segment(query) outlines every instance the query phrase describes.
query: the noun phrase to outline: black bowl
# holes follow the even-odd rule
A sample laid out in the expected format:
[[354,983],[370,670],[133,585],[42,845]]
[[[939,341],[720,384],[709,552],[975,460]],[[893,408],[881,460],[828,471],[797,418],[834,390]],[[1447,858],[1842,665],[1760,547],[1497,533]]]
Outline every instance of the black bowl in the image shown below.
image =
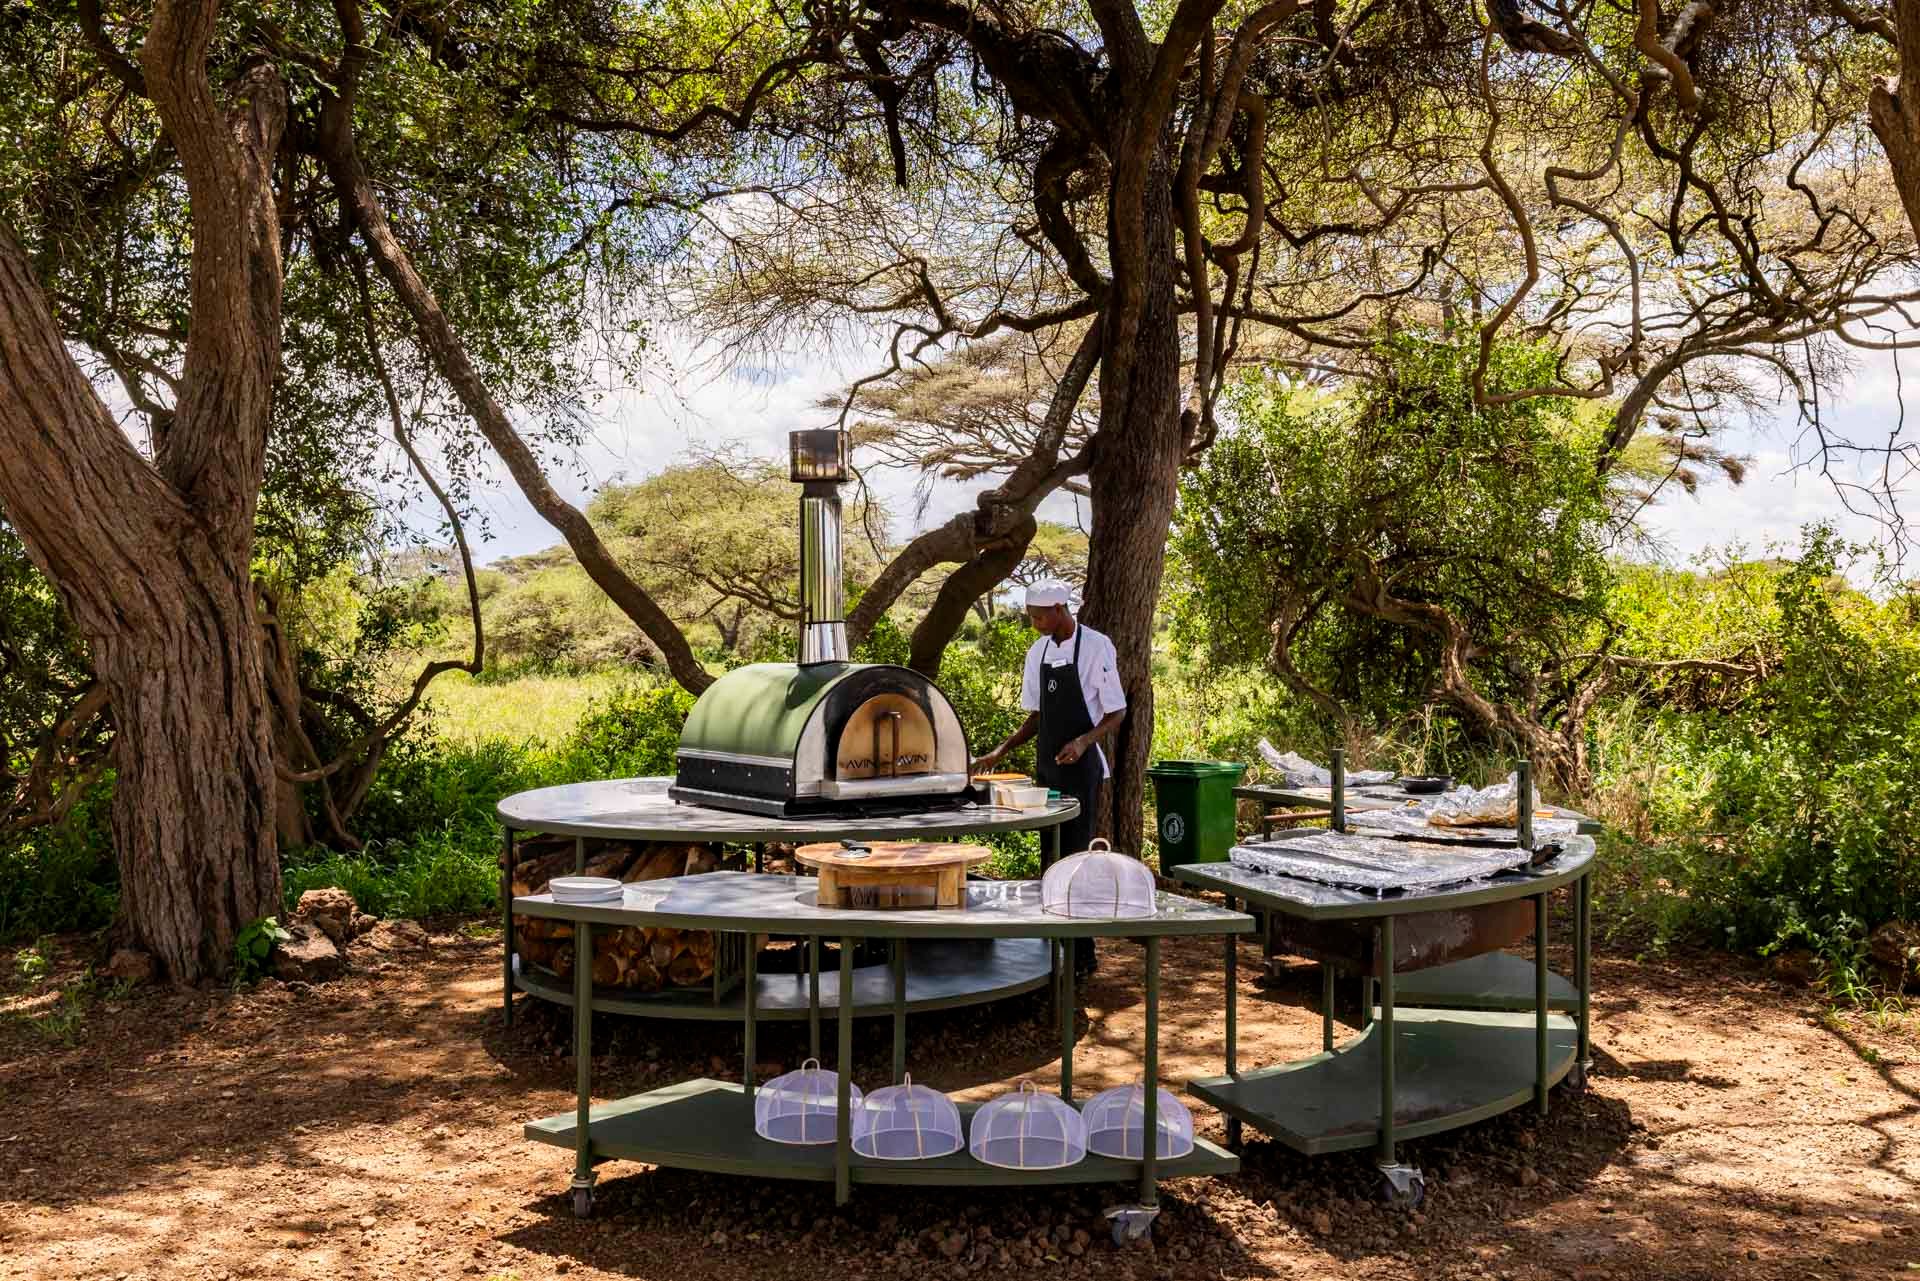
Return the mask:
[[1412,794],[1434,794],[1442,792],[1452,787],[1455,781],[1451,776],[1408,776],[1397,780],[1403,791]]

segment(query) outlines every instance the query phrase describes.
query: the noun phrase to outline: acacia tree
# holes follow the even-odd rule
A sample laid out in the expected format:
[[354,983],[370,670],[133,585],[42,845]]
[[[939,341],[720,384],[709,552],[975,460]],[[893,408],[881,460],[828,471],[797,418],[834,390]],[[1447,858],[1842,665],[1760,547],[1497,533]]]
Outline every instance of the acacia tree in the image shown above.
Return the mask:
[[[726,58],[589,59],[573,81],[572,121],[680,139],[731,130],[753,140],[759,175],[800,156],[835,158],[814,188],[726,202],[696,221],[675,297],[715,329],[765,342],[819,331],[835,317],[889,322],[885,383],[942,349],[1085,324],[1085,352],[1059,376],[1047,416],[1066,421],[1085,385],[1099,387],[1098,422],[1084,449],[1063,453],[1047,431],[973,511],[911,541],[860,604],[872,612],[938,564],[957,564],[946,585],[968,600],[1005,571],[1041,491],[1083,475],[1093,503],[1087,618],[1115,635],[1133,710],[1121,737],[1115,801],[1122,837],[1131,836],[1152,715],[1148,646],[1176,477],[1216,436],[1216,405],[1231,366],[1253,357],[1332,381],[1368,377],[1364,353],[1396,327],[1477,334],[1471,397],[1483,410],[1546,395],[1608,402],[1614,421],[1593,457],[1601,474],[1617,468],[1650,418],[1676,443],[1675,468],[1753,395],[1750,370],[1772,370],[1813,410],[1841,343],[1872,344],[1870,331],[1911,301],[1912,234],[1886,219],[1884,192],[1851,142],[1864,120],[1872,64],[1832,41],[1833,22],[1797,0],[1747,6],[1730,19],[1701,4],[1498,3],[1487,7],[1191,0],[1152,11],[1114,0],[1066,6],[867,0],[845,10],[752,3],[701,13],[703,43],[661,17],[618,48],[726,49]],[[1548,344],[1557,355],[1535,386],[1493,388],[1488,373],[1495,344],[1509,337]]]
[[187,189],[193,227],[186,340],[173,404],[148,458],[134,447],[66,348],[65,337],[16,237],[0,231],[0,501],[36,564],[46,573],[88,645],[92,666],[110,701],[120,744],[113,816],[126,920],[172,975],[190,980],[223,967],[234,931],[278,905],[279,875],[272,817],[276,786],[269,714],[255,633],[250,557],[280,345],[282,246],[272,176],[286,121],[287,91],[273,66],[254,64],[217,92],[207,73],[218,5],[163,1],[155,6],[137,67],[127,66],[158,114]]

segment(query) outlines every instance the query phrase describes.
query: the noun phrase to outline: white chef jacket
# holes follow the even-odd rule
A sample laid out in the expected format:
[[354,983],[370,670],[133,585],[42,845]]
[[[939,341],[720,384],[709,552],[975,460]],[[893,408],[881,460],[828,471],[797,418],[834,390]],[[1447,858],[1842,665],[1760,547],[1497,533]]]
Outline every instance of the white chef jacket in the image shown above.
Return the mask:
[[[1076,621],[1075,632],[1062,644],[1057,644],[1048,636],[1040,636],[1026,654],[1020,702],[1022,710],[1039,712],[1042,666],[1065,663],[1073,657],[1090,722],[1096,726],[1108,713],[1126,708],[1127,703],[1117,670],[1117,651],[1112,641],[1104,634]],[[1096,744],[1103,778],[1111,775],[1103,749]]]

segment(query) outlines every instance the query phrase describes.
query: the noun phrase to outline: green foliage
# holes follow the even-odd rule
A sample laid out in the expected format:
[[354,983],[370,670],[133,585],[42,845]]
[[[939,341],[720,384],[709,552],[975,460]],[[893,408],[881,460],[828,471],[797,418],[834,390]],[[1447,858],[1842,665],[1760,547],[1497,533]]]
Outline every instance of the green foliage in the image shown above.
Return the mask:
[[[1441,671],[1442,638],[1452,625],[1470,639],[1471,681],[1496,701],[1513,695],[1516,670],[1537,669],[1543,655],[1567,650],[1604,610],[1609,576],[1604,547],[1609,507],[1592,465],[1595,423],[1565,398],[1529,397],[1486,410],[1474,406],[1470,376],[1478,344],[1399,335],[1378,346],[1379,377],[1336,397],[1304,389],[1270,373],[1249,377],[1234,395],[1237,430],[1229,431],[1184,479],[1172,538],[1171,636],[1178,652],[1224,669],[1262,665],[1321,691],[1363,721],[1386,723],[1426,705]],[[1496,348],[1488,378],[1493,392],[1550,383],[1553,355],[1542,349],[1507,343]]]
[[107,823],[112,787],[110,779],[91,787],[62,823],[32,829],[0,843],[0,943],[46,933],[95,931],[110,923],[118,903],[117,872]]
[[31,946],[21,948],[14,957],[15,976],[21,983],[32,984],[45,976],[49,968],[49,940],[43,937]]
[[237,985],[251,984],[266,972],[273,951],[281,944],[291,939],[292,935],[280,925],[276,917],[268,916],[253,921],[236,934],[233,945],[232,981]]
[[1910,596],[1878,602],[1850,589],[1835,575],[1858,550],[1845,547],[1823,526],[1808,531],[1799,559],[1772,572],[1771,608],[1762,615],[1774,658],[1751,694],[1729,709],[1668,721],[1656,836],[1666,852],[1659,872],[1685,896],[1663,923],[1742,949],[1811,948],[1840,976],[1856,971],[1867,932],[1888,919],[1912,919],[1920,893],[1920,634]]

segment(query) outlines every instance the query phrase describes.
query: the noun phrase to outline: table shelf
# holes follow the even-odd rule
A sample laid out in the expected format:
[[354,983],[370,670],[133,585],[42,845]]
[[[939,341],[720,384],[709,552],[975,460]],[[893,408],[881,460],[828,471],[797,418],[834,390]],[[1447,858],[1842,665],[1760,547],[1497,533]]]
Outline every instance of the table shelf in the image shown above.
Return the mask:
[[[1532,1011],[1535,1001],[1535,966],[1532,960],[1502,951],[1395,975],[1396,1000],[1400,1005],[1462,1010]],[[1555,972],[1548,975],[1548,1008],[1561,1011],[1578,1010],[1580,992],[1572,982]]]
[[[1463,1126],[1517,1108],[1535,1096],[1533,1013],[1396,1009],[1394,1031],[1394,1131],[1398,1139],[1416,1138]],[[1331,1051],[1276,1067],[1190,1082],[1189,1092],[1234,1118],[1252,1125],[1298,1151],[1309,1155],[1374,1146],[1380,1133],[1381,1022],[1374,1022],[1360,1035]],[[1548,1023],[1550,1083],[1557,1083],[1570,1072],[1576,1055],[1577,1027],[1572,1019],[1554,1014]]]
[[[592,1107],[589,1122],[590,1151],[594,1160],[619,1159],[707,1172],[832,1183],[835,1178],[835,1145],[798,1146],[771,1142],[754,1133],[752,1105],[740,1084],[701,1078]],[[1142,1163],[1090,1154],[1078,1164],[1055,1170],[1008,1170],[978,1162],[964,1149],[949,1156],[916,1161],[888,1161],[852,1156],[852,1183],[939,1186],[1006,1186],[1138,1182]],[[1185,1157],[1157,1161],[1157,1178],[1235,1173],[1241,1164],[1235,1154],[1198,1139],[1194,1151]],[[577,1149],[577,1117],[571,1112],[526,1123],[525,1138],[570,1150]],[[977,1104],[960,1104],[969,1126]]]
[[[1043,939],[1007,938],[980,940],[921,940],[906,944],[905,1014],[918,1014],[993,1002],[1046,987],[1052,977],[1049,943]],[[716,1003],[708,988],[671,989],[657,993],[638,993],[596,986],[591,1006],[595,1012],[680,1020],[739,1021],[744,1017],[745,993],[739,986]],[[761,973],[756,978],[756,1019],[761,1021],[804,1020],[810,1017],[807,973]],[[887,965],[865,965],[854,969],[854,1018],[896,1014],[892,977]],[[515,973],[516,989],[569,1007],[573,1002],[573,981],[536,968]],[[840,1005],[837,967],[823,966],[820,976],[820,1013],[833,1016]]]

